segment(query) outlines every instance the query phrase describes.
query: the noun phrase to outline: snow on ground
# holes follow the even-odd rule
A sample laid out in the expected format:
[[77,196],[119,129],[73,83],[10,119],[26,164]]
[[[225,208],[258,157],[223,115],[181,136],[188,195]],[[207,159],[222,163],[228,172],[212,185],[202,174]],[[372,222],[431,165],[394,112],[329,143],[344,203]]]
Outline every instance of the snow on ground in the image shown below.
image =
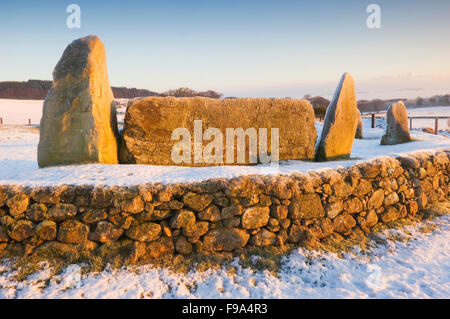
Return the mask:
[[[186,167],[135,165],[106,165],[96,164],[38,169],[37,162],[37,146],[39,138],[38,128],[31,126],[6,125],[0,126],[0,184],[45,185],[51,185],[63,183],[78,185],[82,184],[125,185],[153,182],[169,183],[176,182],[191,182],[220,177],[227,178],[251,174],[289,174],[295,172],[305,172],[327,168],[348,167],[361,161],[381,156],[393,156],[403,153],[426,150],[450,148],[450,136],[441,135],[437,136],[417,131],[412,131],[413,142],[390,146],[379,146],[379,141],[384,131],[384,119],[377,119],[376,128],[370,128],[370,119],[365,118],[363,122],[364,140],[355,140],[350,160],[321,163],[306,161],[282,161],[279,167],[273,167],[269,165],[245,166],[227,166],[190,168]],[[39,123],[42,110],[42,101],[6,100],[0,100],[0,117],[3,117],[5,124],[21,124],[26,123],[28,117],[32,117],[32,123]],[[450,107],[429,107],[424,109],[414,109],[410,111],[413,115],[425,112],[429,115],[445,115],[450,116]],[[123,106],[119,108],[118,120],[123,120],[125,100],[121,100]],[[319,134],[323,123],[316,122],[316,127]]]
[[43,100],[24,100],[4,99],[0,99],[0,117],[3,118],[3,124],[8,125],[23,125],[28,124],[28,119],[31,119],[31,124],[39,124],[42,116]]
[[[24,125],[29,123],[28,120],[31,119],[31,125],[39,125],[42,116],[43,106],[44,100],[26,100],[4,99],[0,99],[0,117],[3,118],[3,124],[8,125]],[[117,118],[119,123],[123,123],[124,118],[128,99],[115,99],[118,103],[117,112]]]
[[[385,245],[374,245],[370,254],[365,254],[355,248],[354,253],[345,253],[341,259],[336,254],[316,251],[312,252],[300,248],[283,258],[282,266],[276,276],[267,271],[257,271],[240,266],[237,257],[232,264],[236,270],[235,274],[227,270],[225,266],[217,270],[210,269],[202,272],[192,270],[186,274],[174,273],[166,269],[143,266],[136,269],[123,268],[116,270],[108,268],[100,273],[94,273],[79,275],[79,265],[72,265],[65,269],[60,275],[52,276],[49,267],[44,265],[43,269],[20,282],[13,279],[16,272],[11,270],[7,261],[0,265],[0,298],[247,298],[450,298],[450,214],[418,225],[397,229],[386,230],[381,237],[390,238],[394,235],[398,237],[409,238],[409,241],[387,241]],[[422,231],[432,225],[436,227],[433,232]],[[254,256],[255,263],[258,257]]]
[[[289,174],[295,172],[305,172],[327,168],[348,167],[361,161],[381,156],[394,156],[398,154],[424,150],[445,149],[450,148],[450,137],[438,136],[421,132],[412,132],[413,142],[390,146],[383,146],[378,143],[384,130],[379,128],[372,129],[367,127],[364,121],[364,133],[366,137],[364,140],[355,140],[350,160],[321,163],[306,161],[289,161],[281,162],[278,168],[269,165],[245,166],[225,166],[192,168],[186,167],[138,165],[109,165],[95,164],[38,169],[37,160],[37,146],[39,138],[38,129],[33,127],[7,126],[0,126],[0,184],[18,184],[34,186],[41,185],[69,184],[80,185],[84,184],[111,185],[128,185],[144,183],[156,183],[195,182],[217,177],[229,178],[251,174]],[[322,123],[316,123],[319,133],[321,129]]]

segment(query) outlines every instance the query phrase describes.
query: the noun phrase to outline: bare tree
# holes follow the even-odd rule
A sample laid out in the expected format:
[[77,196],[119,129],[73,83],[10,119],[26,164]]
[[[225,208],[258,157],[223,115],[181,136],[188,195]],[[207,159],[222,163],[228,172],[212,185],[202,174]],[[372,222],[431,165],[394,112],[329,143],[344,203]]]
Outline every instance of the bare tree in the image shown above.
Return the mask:
[[423,106],[424,102],[424,99],[421,97],[417,97],[416,100],[416,105],[419,106]]
[[197,96],[202,97],[206,97],[216,99],[220,99],[223,95],[223,94],[210,90],[202,92],[198,92],[189,88],[177,88],[179,89],[170,90],[163,93],[162,95],[166,96],[181,97],[195,97]]

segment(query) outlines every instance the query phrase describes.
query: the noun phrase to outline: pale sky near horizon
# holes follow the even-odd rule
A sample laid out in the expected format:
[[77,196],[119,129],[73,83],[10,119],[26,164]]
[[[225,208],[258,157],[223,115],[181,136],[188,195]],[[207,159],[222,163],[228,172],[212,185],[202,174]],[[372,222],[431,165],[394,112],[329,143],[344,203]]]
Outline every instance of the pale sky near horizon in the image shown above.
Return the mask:
[[[342,73],[349,72],[355,77],[358,99],[427,96],[450,93],[450,0],[368,0],[264,1],[236,0],[220,1],[144,1],[132,0],[124,1],[50,0],[30,1],[19,0],[0,2],[0,35],[3,43],[0,52],[0,81],[38,79],[51,79],[51,74],[65,47],[73,40],[89,34],[97,34],[107,47],[108,68],[111,85],[143,88],[159,92],[178,87],[188,87],[198,90],[214,89],[228,96],[299,97],[308,94],[331,97]],[[70,29],[66,27],[67,7],[71,2],[81,6],[81,29]],[[367,5],[377,3],[381,9],[381,29],[369,29],[366,24]]]

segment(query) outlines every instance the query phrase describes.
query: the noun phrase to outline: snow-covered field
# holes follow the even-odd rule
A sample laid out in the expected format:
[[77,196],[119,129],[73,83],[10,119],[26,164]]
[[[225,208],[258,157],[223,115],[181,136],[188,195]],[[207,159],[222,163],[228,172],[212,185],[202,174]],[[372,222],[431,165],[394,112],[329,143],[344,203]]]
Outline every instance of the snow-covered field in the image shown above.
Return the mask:
[[[7,261],[0,265],[0,298],[446,298],[450,298],[450,215],[446,215],[423,224],[385,231],[381,237],[388,238],[385,244],[376,246],[373,241],[371,251],[367,254],[360,252],[357,248],[351,253],[344,254],[342,258],[333,253],[307,251],[301,248],[283,258],[281,270],[275,276],[267,271],[258,271],[241,267],[237,258],[232,263],[236,271],[230,272],[225,266],[218,270],[209,270],[202,272],[192,270],[186,274],[173,273],[165,269],[153,268],[142,266],[136,269],[123,268],[119,270],[107,269],[100,273],[93,273],[79,276],[79,265],[68,266],[60,275],[51,277],[51,270],[44,264],[43,269],[19,282],[14,279],[15,271],[11,271]],[[391,241],[391,237],[403,238],[403,241]],[[435,227],[434,231],[429,232],[430,227]]]
[[43,101],[37,100],[22,100],[4,99],[0,99],[0,117],[3,118],[3,124],[8,125],[23,125],[28,124],[28,120],[31,119],[31,123],[35,125],[40,123],[40,121],[42,114]]
[[[32,125],[39,125],[42,116],[43,106],[43,100],[24,100],[4,99],[0,99],[0,117],[3,118],[3,124],[8,125],[24,125],[28,124],[30,119]],[[117,117],[119,122],[123,122],[124,117],[127,103],[128,99],[116,99],[120,102],[117,111]]]

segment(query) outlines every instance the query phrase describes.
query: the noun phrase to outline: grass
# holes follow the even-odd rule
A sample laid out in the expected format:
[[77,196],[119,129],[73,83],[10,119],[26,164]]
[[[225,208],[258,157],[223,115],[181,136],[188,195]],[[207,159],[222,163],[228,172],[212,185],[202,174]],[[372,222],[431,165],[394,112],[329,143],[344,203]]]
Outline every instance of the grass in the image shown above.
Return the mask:
[[449,213],[450,211],[450,202],[437,202],[430,208],[422,212],[424,219],[432,219],[436,217],[443,216]]
[[32,260],[25,258],[19,258],[15,264],[15,268],[17,269],[17,273],[14,277],[15,280],[20,282],[25,280],[31,275],[43,269],[41,262],[35,262]]
[[[237,268],[230,263],[238,256],[238,263],[242,268],[257,271],[267,271],[276,277],[283,265],[283,258],[291,252],[296,247],[287,245],[283,247],[250,248],[234,253],[217,253],[211,254],[203,253],[186,256],[178,255],[166,255],[156,259],[144,258],[135,264],[130,264],[124,256],[119,254],[113,256],[109,255],[102,256],[95,252],[80,249],[66,255],[61,255],[61,253],[50,249],[30,256],[16,257],[5,255],[0,257],[7,258],[14,272],[14,279],[20,282],[25,280],[31,275],[43,269],[44,261],[51,267],[51,276],[60,274],[67,266],[74,264],[81,265],[82,274],[102,272],[108,265],[111,269],[119,269],[127,265],[129,271],[139,272],[144,265],[151,268],[165,268],[175,273],[186,274],[192,270],[203,272],[211,269],[216,270],[222,268],[229,274],[233,276],[237,273]],[[344,253],[357,253],[370,254],[371,250],[378,246],[386,246],[390,240],[404,242],[414,238],[404,227],[412,225],[418,225],[418,230],[423,233],[435,232],[437,225],[427,222],[434,218],[448,214],[450,210],[450,202],[434,204],[430,209],[421,212],[413,218],[401,219],[384,224],[376,224],[368,235],[361,231],[352,232],[349,236],[333,235],[321,240],[320,251],[335,253],[342,257]],[[381,235],[385,229],[403,229],[403,234],[393,232]],[[49,284],[49,280],[43,287]],[[359,251],[354,250],[358,247]]]
[[253,248],[247,250],[239,256],[239,265],[243,268],[248,268],[257,271],[268,271],[276,277],[278,273],[282,266],[283,257],[287,255],[294,248],[290,247],[268,247],[264,248]]
[[419,229],[420,232],[426,234],[426,233],[430,233],[434,232],[437,228],[437,226],[433,224],[430,225],[428,224],[421,226]]
[[343,254],[352,252],[353,248],[358,245],[364,253],[368,251],[368,246],[369,238],[365,236],[358,233],[352,236],[344,237],[337,234],[334,234],[322,240],[320,248],[322,251],[334,253],[338,255],[339,257],[343,257]]

